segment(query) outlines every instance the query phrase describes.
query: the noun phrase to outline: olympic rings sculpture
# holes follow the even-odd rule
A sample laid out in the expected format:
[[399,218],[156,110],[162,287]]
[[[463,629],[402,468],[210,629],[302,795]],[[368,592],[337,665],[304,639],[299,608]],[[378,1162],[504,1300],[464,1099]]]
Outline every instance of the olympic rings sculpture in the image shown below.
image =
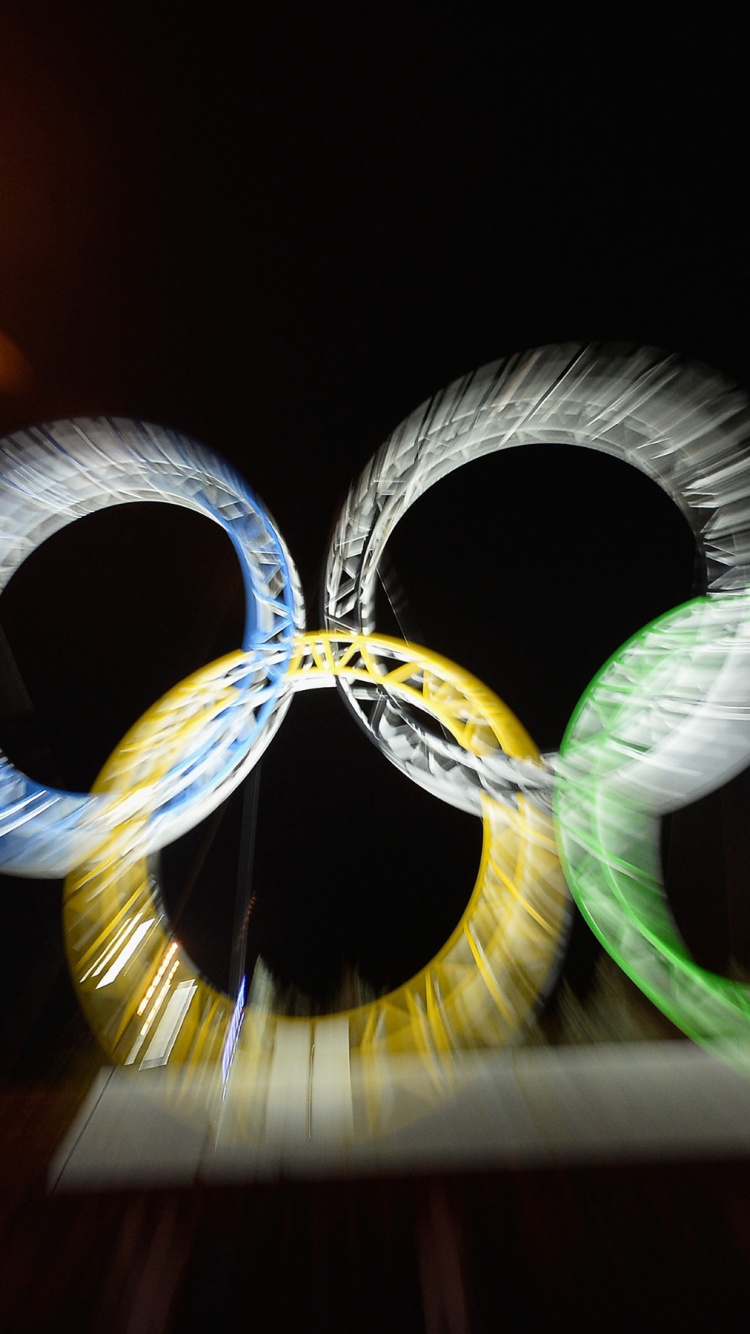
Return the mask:
[[[133,1065],[213,1059],[237,1035],[232,1002],[204,983],[171,934],[144,856],[190,826],[241,781],[278,726],[296,689],[335,682],[357,720],[391,762],[426,789],[485,820],[485,850],[475,891],[463,919],[437,960],[398,993],[348,1016],[351,1050],[414,1049],[512,1040],[554,975],[567,927],[567,895],[555,854],[550,813],[554,793],[557,834],[572,895],[609,951],[688,1033],[724,1051],[746,1045],[747,993],[740,985],[707,975],[690,961],[669,916],[658,861],[658,816],[725,782],[750,756],[746,665],[750,614],[750,464],[748,399],[713,372],[645,348],[568,346],[541,349],[485,368],[445,389],[395,431],[351,488],[338,521],[326,567],[325,632],[301,637],[302,609],[294,568],[269,518],[225,464],[174,433],[117,421],[65,423],[12,437],[0,446],[0,501],[5,579],[33,545],[69,518],[121,499],[165,499],[199,508],[220,522],[243,518],[231,531],[243,568],[250,611],[242,651],[194,675],[146,714],[109,761],[89,798],[45,792],[6,765],[0,769],[0,861],[3,869],[53,875],[79,864],[66,883],[65,916],[69,957],[83,1006],[110,1056]],[[524,730],[492,694],[443,659],[374,634],[374,595],[378,564],[395,524],[418,495],[461,464],[493,451],[533,442],[579,445],[606,451],[642,469],[667,491],[691,524],[705,566],[706,595],[662,619],[631,641],[600,673],[573,717],[558,761],[544,766]],[[251,1011],[240,1042],[260,1042]],[[49,460],[57,469],[53,488],[44,481]],[[227,744],[227,716],[237,721]]]

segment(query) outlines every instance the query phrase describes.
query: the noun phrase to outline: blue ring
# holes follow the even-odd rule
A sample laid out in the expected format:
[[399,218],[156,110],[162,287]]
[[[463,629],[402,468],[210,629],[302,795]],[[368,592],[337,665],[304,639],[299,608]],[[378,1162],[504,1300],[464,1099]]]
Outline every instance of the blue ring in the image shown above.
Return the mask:
[[[246,612],[242,649],[248,656],[247,671],[226,676],[236,689],[242,714],[241,734],[225,742],[220,738],[168,772],[162,785],[167,790],[143,807],[149,815],[147,848],[154,852],[203,817],[239,783],[280,722],[291,695],[283,689],[296,633],[305,623],[297,573],[273,521],[241,477],[229,464],[196,442],[173,430],[126,419],[82,418],[22,431],[0,440],[0,592],[26,557],[43,541],[75,519],[116,504],[151,500],[191,508],[221,525],[237,551],[244,583]],[[112,797],[73,793],[42,786],[15,769],[0,751],[0,871],[29,876],[62,877],[93,852],[110,827]],[[215,789],[221,793],[212,804],[206,795]],[[205,767],[207,759],[213,765],[207,781]],[[190,818],[197,803],[201,813]]]

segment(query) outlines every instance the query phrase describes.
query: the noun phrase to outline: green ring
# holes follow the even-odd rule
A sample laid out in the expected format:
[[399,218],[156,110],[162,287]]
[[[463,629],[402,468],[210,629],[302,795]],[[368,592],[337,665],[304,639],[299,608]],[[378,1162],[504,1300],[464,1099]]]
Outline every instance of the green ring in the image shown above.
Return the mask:
[[[560,859],[573,897],[589,926],[611,956],[658,1007],[691,1038],[750,1072],[750,986],[719,975],[699,965],[688,951],[670,911],[660,864],[660,815],[717,788],[750,760],[750,744],[742,754],[744,715],[750,720],[750,669],[726,697],[709,698],[722,668],[740,653],[750,663],[750,594],[697,598],[657,618],[626,642],[595,675],[573,712],[561,745],[554,811]],[[716,746],[708,754],[714,769],[667,767],[682,745],[689,758],[689,738],[682,739],[681,728],[703,726],[715,731]],[[665,790],[638,780],[638,769],[646,775],[661,746],[665,748]],[[682,801],[664,793],[682,783],[687,793]],[[663,691],[667,671],[675,693]]]

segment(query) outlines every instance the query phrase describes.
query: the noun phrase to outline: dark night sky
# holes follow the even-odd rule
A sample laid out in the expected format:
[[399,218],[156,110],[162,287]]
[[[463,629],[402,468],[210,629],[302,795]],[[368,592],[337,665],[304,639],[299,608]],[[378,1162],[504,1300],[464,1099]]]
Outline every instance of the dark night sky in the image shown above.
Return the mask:
[[[0,328],[22,348],[35,374],[27,394],[0,396],[0,429],[98,411],[163,421],[195,435],[236,463],[276,518],[300,569],[315,626],[319,575],[331,526],[346,487],[389,431],[422,400],[465,371],[529,346],[570,339],[617,339],[657,345],[703,360],[749,387],[744,115],[738,46],[729,32],[573,33],[564,21],[545,31],[538,11],[523,19],[465,17],[441,25],[410,8],[318,6],[180,12],[173,22],[143,4],[120,10],[78,3],[43,18],[9,7],[0,44]],[[508,700],[543,748],[556,748],[578,694],[611,650],[648,619],[691,593],[693,552],[682,518],[648,480],[602,456],[537,449],[483,461],[437,487],[405,520],[389,552],[411,608],[413,634],[472,670]],[[480,827],[408,786],[360,737],[334,696],[316,694],[297,703],[263,764],[253,884],[259,895],[249,941],[289,976],[325,991],[348,956],[380,986],[400,981],[443,942],[474,882]],[[150,507],[95,517],[59,536],[23,570],[0,600],[0,613],[55,764],[70,786],[86,785],[123,732],[155,696],[237,638],[238,576],[227,539],[194,516]],[[227,965],[238,809],[229,810],[184,931],[197,959],[219,982]],[[4,950],[14,979],[30,922],[52,933],[57,887],[30,885],[10,916]],[[175,893],[195,851],[189,841],[166,858]]]

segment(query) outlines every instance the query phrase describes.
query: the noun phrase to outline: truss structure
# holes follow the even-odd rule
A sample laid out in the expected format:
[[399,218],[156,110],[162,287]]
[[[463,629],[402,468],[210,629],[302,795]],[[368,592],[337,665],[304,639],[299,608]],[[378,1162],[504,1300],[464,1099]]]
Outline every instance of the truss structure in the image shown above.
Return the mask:
[[[688,520],[704,559],[709,596],[746,588],[750,582],[750,464],[748,399],[714,371],[653,349],[614,344],[588,345],[565,344],[540,348],[487,366],[456,381],[419,408],[393,432],[350,488],[334,532],[326,569],[324,615],[328,628],[372,633],[378,568],[393,529],[414,502],[438,481],[466,463],[491,453],[528,444],[575,445],[602,451],[640,468],[667,492]],[[547,773],[540,767],[530,784],[528,767],[508,755],[502,764],[483,769],[483,787],[500,801],[517,791],[549,797],[554,780],[554,758]],[[387,738],[378,734],[349,684],[340,682],[347,704],[370,736],[387,754]],[[456,744],[448,746],[456,788],[464,783],[464,770]],[[410,722],[405,706],[393,704],[403,725],[395,729],[400,743]],[[429,787],[429,764],[423,765],[424,784]]]

